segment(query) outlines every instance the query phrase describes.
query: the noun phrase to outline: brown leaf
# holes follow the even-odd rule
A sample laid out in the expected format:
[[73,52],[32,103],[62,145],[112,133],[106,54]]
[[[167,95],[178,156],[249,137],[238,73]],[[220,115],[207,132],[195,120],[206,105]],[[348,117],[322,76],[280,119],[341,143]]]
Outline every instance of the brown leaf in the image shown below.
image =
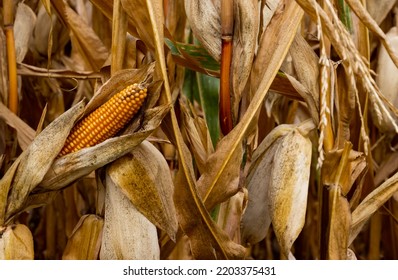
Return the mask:
[[100,253],[100,259],[105,260],[119,260],[123,259],[142,260],[146,260],[159,259],[160,254],[156,227],[134,207],[129,198],[124,195],[122,191],[113,181],[109,176],[106,176],[106,180],[105,217],[101,248]]
[[178,229],[178,225],[173,200],[173,194],[174,188],[168,165],[163,156],[151,143],[144,141],[128,154],[112,163],[108,168],[108,174],[113,183],[121,189],[124,194],[141,213],[154,224],[163,230],[166,231],[170,238],[175,241],[176,233]]
[[200,173],[204,173],[207,168],[206,163],[209,156],[214,150],[206,123],[204,119],[197,117],[191,117],[188,112],[188,110],[184,104],[181,104],[181,108],[184,125],[181,126],[183,129],[184,134],[189,144],[189,147],[194,158],[197,166]]
[[[163,24],[164,20],[163,15],[163,7],[159,1],[145,0],[121,0],[122,5],[125,11],[128,15],[129,19],[137,30],[139,37],[145,44],[148,48],[154,52],[156,48],[156,43],[155,42],[156,38],[154,28],[156,28],[158,34],[163,34]],[[151,23],[156,22],[156,27]]]
[[34,258],[33,238],[31,232],[28,227],[22,224],[18,224],[16,225],[11,225],[6,227],[4,231],[1,228],[0,237],[0,260],[33,260]]
[[[242,259],[245,254],[245,249],[241,246],[231,241],[225,233],[214,223],[196,192],[192,193],[190,189],[187,188],[188,183],[184,173],[180,168],[176,175],[175,184],[174,202],[175,202],[179,223],[184,233],[188,236],[194,258],[199,259]],[[184,158],[189,159],[190,157],[188,151],[185,150],[186,154]],[[193,172],[192,167],[190,167],[189,172]]]
[[104,222],[102,218],[95,215],[89,214],[81,217],[80,220],[73,231],[70,237],[63,253],[62,259],[73,260],[96,260],[98,257],[100,248],[102,231]]
[[287,75],[292,84],[297,90],[306,102],[309,109],[312,117],[315,123],[319,123],[319,87],[319,58],[311,47],[302,36],[301,34],[297,33],[293,41],[289,52],[292,58],[293,65],[297,76],[297,80],[304,86],[305,90],[304,92],[298,89],[289,77],[289,75]]
[[325,169],[323,183],[330,186],[337,184],[341,187],[342,194],[347,195],[351,188],[354,183],[363,172],[367,166],[366,159],[365,155],[363,153],[351,150],[349,153],[347,165],[343,169],[344,171],[339,178],[336,178],[337,173],[339,173],[339,167],[343,150],[344,149],[340,149],[331,151],[325,154],[324,171]]
[[[225,201],[232,196],[238,191],[239,184],[240,170],[243,154],[243,146],[238,144],[233,153],[229,154],[232,143],[235,139],[229,134],[221,140],[217,145],[216,151],[210,155],[206,163],[206,169],[197,182],[198,186],[198,191],[205,204],[207,209],[211,210],[219,203]],[[229,159],[226,155],[230,156]]]
[[348,240],[351,222],[351,212],[349,203],[342,192],[341,187],[337,185],[332,185],[327,189],[329,200],[329,211],[328,236],[329,238],[327,242],[327,254],[326,258],[334,260],[344,260],[348,258],[347,251],[348,253]]
[[237,117],[241,96],[243,91],[249,78],[256,48],[259,25],[259,20],[258,1],[238,0],[234,8],[234,25],[233,44],[232,71],[232,84],[233,94],[232,98],[233,114]]
[[216,6],[212,0],[185,0],[185,11],[192,30],[195,36],[200,42],[203,46],[216,61],[220,61],[221,57],[221,30],[220,15],[219,10]]
[[365,198],[352,213],[352,219],[351,230],[348,244],[351,244],[353,240],[357,237],[363,227],[371,216],[389,199],[398,191],[398,173],[395,174],[374,190],[368,195]]
[[10,218],[23,205],[31,191],[40,183],[47,172],[50,168],[53,161],[62,148],[71,128],[76,120],[83,113],[83,103],[79,103],[51,123],[37,136],[26,150],[19,156],[19,160],[14,163],[17,167],[10,168],[0,181],[0,188],[4,195],[8,194],[5,190],[9,189],[8,198],[8,204],[4,201],[0,202],[1,207],[6,207],[6,214],[2,208],[0,211],[0,224],[4,224],[4,219]]
[[0,118],[4,119],[7,124],[12,127],[17,131],[17,134],[18,142],[22,150],[26,150],[26,149],[32,141],[33,140],[35,135],[35,131],[27,124],[17,116],[8,109],[4,104],[0,102]]
[[103,43],[93,30],[81,16],[80,16],[65,2],[61,0],[52,0],[53,6],[63,21],[70,29],[74,36],[71,38],[78,48],[80,53],[87,64],[95,71],[99,71],[105,62],[109,55],[109,53],[107,49]]

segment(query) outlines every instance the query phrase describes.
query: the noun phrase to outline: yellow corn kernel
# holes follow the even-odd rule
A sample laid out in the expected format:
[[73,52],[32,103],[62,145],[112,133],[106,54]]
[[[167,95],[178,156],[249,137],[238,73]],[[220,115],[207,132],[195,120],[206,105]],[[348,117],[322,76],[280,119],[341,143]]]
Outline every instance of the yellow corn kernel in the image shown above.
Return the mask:
[[69,153],[78,151],[78,150],[98,144],[112,137],[122,129],[133,117],[142,105],[147,95],[147,88],[144,87],[136,83],[134,83],[113,96],[112,98],[105,103],[76,124],[72,129],[59,155],[59,156],[63,156]]

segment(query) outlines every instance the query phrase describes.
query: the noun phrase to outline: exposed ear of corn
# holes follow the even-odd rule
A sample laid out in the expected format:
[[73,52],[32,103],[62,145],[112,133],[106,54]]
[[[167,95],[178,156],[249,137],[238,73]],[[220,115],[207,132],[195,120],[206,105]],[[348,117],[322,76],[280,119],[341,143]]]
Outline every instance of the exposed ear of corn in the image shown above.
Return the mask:
[[7,226],[4,231],[0,227],[0,260],[33,260],[34,256],[33,238],[31,233],[28,227],[22,224]]
[[65,144],[59,155],[63,156],[69,153],[77,151],[84,148],[93,146],[100,143],[113,136],[117,133],[128,123],[141,107],[147,95],[147,88],[141,85],[134,83],[113,96],[113,97],[82,120],[77,123],[66,140]]

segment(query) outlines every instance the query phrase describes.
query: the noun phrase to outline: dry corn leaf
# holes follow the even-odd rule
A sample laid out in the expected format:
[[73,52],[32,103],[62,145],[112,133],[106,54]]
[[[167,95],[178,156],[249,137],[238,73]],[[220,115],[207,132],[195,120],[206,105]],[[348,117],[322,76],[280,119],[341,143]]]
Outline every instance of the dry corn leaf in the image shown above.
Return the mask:
[[73,34],[71,38],[73,43],[75,44],[87,65],[91,67],[95,71],[99,71],[104,64],[109,55],[109,53],[107,49],[103,43],[93,30],[84,19],[80,16],[65,2],[61,0],[52,0],[52,3],[59,16],[66,25],[70,29]]
[[32,141],[33,140],[35,135],[35,131],[28,125],[22,120],[8,109],[4,104],[0,102],[0,118],[4,119],[7,124],[12,127],[17,131],[17,136],[18,142],[22,150],[26,150],[26,149]]
[[66,246],[63,253],[62,259],[67,260],[94,260],[98,259],[100,248],[102,231],[104,222],[102,218],[92,214],[81,216],[81,218],[70,236]]
[[209,53],[216,61],[220,61],[221,57],[221,27],[219,10],[214,1],[210,0],[185,0],[185,11],[191,28],[195,36]]
[[247,204],[248,194],[247,189],[243,188],[237,193],[228,200],[220,205],[220,210],[217,219],[217,224],[223,229],[230,239],[238,243],[241,243],[241,239],[240,226],[243,213]]
[[395,174],[378,187],[365,197],[365,198],[355,209],[352,213],[352,218],[351,229],[349,239],[349,243],[350,245],[360,232],[363,227],[374,213],[389,199],[398,191],[398,173]]
[[[251,72],[251,78],[250,82],[251,91],[254,92],[259,88],[265,74],[268,70],[274,66],[269,64],[270,58],[271,57],[276,54],[272,50],[278,50],[277,44],[283,41],[285,43],[289,42],[288,46],[290,46],[303,16],[303,11],[294,1],[286,0],[282,0],[275,4],[277,8],[272,12],[273,16],[263,34],[261,35],[258,48]],[[286,56],[286,52],[283,56],[283,60]],[[287,51],[282,49],[281,51]],[[280,66],[282,62],[281,61],[278,70]]]
[[381,42],[387,51],[387,52],[397,68],[398,66],[398,58],[396,50],[394,50],[389,41],[386,35],[375,21],[370,15],[367,11],[366,9],[361,2],[362,1],[356,0],[346,0],[346,2],[350,7],[355,14],[356,14],[363,24],[376,35],[380,38]]
[[[176,175],[175,184],[174,202],[176,206],[179,223],[184,233],[188,236],[192,254],[195,259],[242,259],[245,254],[245,249],[241,246],[230,240],[226,234],[214,223],[200,199],[197,193],[190,190],[185,186],[188,184],[186,175],[180,168]],[[189,160],[190,156],[184,145],[186,154],[184,158]],[[189,172],[193,172],[192,165],[188,171]]]
[[156,227],[143,215],[135,208],[130,199],[126,197],[122,191],[113,181],[108,174],[106,175],[105,184],[106,189],[105,208],[105,216],[101,250],[100,251],[100,259],[105,260],[119,260],[123,259],[142,260],[146,260],[159,259],[160,252]]
[[197,183],[198,185],[198,191],[205,204],[207,209],[211,210],[218,204],[225,201],[232,196],[238,192],[240,172],[243,155],[243,149],[242,145],[238,145],[231,154],[227,155],[231,157],[226,159],[224,155],[228,154],[232,141],[236,140],[228,136],[224,137],[217,145],[215,152],[209,156],[206,162],[206,167],[205,171],[199,179]]
[[287,76],[289,80],[306,102],[312,118],[317,125],[319,122],[319,63],[319,58],[311,47],[301,35],[302,34],[297,33],[293,41],[289,52],[292,58],[292,62],[297,76],[297,80],[301,83],[302,87],[288,75]]
[[257,43],[257,39],[259,26],[259,22],[258,1],[254,0],[240,0],[236,1],[235,0],[233,46],[233,53],[231,65],[232,69],[232,87],[233,91],[232,100],[232,111],[234,116],[238,115],[239,106],[242,94],[249,77]]
[[326,259],[343,260],[348,258],[347,254],[348,250],[348,239],[350,230],[351,220],[351,212],[349,203],[345,197],[340,186],[338,185],[332,185],[328,187],[329,205],[329,216],[330,214],[329,222],[327,246],[327,254]]
[[209,155],[214,152],[214,151],[210,136],[204,119],[199,117],[191,117],[188,112],[188,109],[180,102],[181,106],[182,116],[184,123],[182,126],[184,134],[189,144],[189,147],[194,158],[198,169],[200,173],[204,173],[207,167],[206,164]]
[[31,232],[28,227],[22,224],[18,224],[14,225],[10,225],[5,228],[0,229],[0,260],[34,260],[34,249],[33,238]]
[[325,154],[325,160],[323,164],[325,169],[323,181],[325,185],[332,185],[336,184],[336,175],[339,174],[338,183],[341,188],[341,191],[343,196],[347,195],[351,188],[354,183],[363,172],[366,168],[367,164],[366,161],[366,157],[363,153],[351,150],[348,156],[348,160],[347,165],[343,168],[344,172],[340,174],[339,172],[339,168],[341,157],[343,152],[342,148],[338,150],[333,150]]
[[396,172],[398,171],[398,152],[395,152],[391,153],[385,158],[383,160],[380,164],[374,178],[375,185],[380,185],[383,181],[387,179],[391,176]]
[[[157,38],[156,33],[161,35],[158,39],[163,38],[163,24],[164,20],[163,15],[163,8],[161,2],[157,1],[149,0],[121,0],[122,5],[129,18],[133,25],[137,30],[139,38],[141,39],[150,50],[155,51],[156,45],[155,38]],[[156,29],[156,32],[153,30]]]
[[[19,208],[24,204],[30,192],[40,183],[47,172],[50,168],[53,161],[60,151],[69,132],[77,118],[82,114],[84,105],[80,102],[47,126],[33,141],[29,146],[19,157],[20,159],[14,163],[17,166],[14,168],[10,168],[0,181],[0,189],[3,195],[6,199],[8,190],[8,201],[0,201],[0,224],[4,224],[5,219],[9,219],[11,215],[20,210]],[[6,214],[4,211],[6,208]]]
[[29,41],[32,35],[33,29],[35,26],[36,20],[36,16],[30,7],[23,3],[19,3],[17,8],[14,25],[16,61],[19,63],[22,62],[28,50],[29,46]]
[[371,16],[375,21],[378,25],[380,25],[387,15],[392,9],[394,6],[396,2],[396,0],[381,0],[377,1],[371,0],[367,0],[366,3],[366,8]]
[[108,175],[115,185],[119,187],[127,198],[131,201],[135,208],[139,211],[149,220],[168,234],[171,239],[175,241],[176,233],[178,229],[178,224],[173,199],[173,194],[174,188],[169,168],[167,163],[162,154],[148,141],[143,141],[140,145],[136,146],[130,153],[112,163],[107,169]]

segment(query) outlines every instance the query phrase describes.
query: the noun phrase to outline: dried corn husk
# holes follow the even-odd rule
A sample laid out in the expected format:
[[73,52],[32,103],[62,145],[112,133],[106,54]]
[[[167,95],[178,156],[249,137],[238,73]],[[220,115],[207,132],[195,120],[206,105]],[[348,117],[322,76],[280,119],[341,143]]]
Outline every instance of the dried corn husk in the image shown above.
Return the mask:
[[109,175],[107,173],[105,184],[106,189],[105,206],[105,218],[101,249],[100,252],[100,259],[104,260],[129,259],[159,259],[160,255],[157,232],[156,227],[143,215],[136,208]]
[[[381,45],[380,50],[378,56],[378,62],[377,71],[376,82],[382,94],[396,107],[398,107],[398,68],[397,68],[383,45]],[[380,118],[377,118],[377,111],[372,106],[372,115],[375,122],[382,131],[387,131],[394,132],[395,130],[394,126],[388,121],[385,120],[388,119],[384,117]],[[398,27],[393,27],[386,35],[390,42],[393,48],[398,52]],[[398,123],[398,119],[395,115],[395,123]]]
[[111,164],[108,170],[108,174],[113,183],[119,187],[124,195],[129,199],[136,209],[154,224],[166,232],[172,240],[175,240],[176,233],[178,229],[178,224],[173,199],[173,195],[174,187],[168,165],[163,156],[150,142],[144,141],[139,145],[129,154],[117,160]]
[[92,214],[90,215],[85,215],[81,217],[72,234],[69,239],[63,254],[62,259],[81,260],[94,260],[98,258],[100,248],[102,232],[104,222],[102,218],[98,216]]
[[4,231],[0,227],[0,260],[34,260],[34,253],[33,238],[31,232],[28,227],[22,224],[7,226]]
[[242,221],[242,243],[256,243],[266,236],[270,224],[271,222],[283,254],[287,258],[291,255],[290,250],[293,243],[301,231],[305,221],[312,149],[312,144],[308,136],[309,131],[314,128],[313,122],[304,122],[301,126],[281,125],[274,129],[263,141],[257,149],[253,156],[253,163],[249,171],[248,180],[249,202]]

